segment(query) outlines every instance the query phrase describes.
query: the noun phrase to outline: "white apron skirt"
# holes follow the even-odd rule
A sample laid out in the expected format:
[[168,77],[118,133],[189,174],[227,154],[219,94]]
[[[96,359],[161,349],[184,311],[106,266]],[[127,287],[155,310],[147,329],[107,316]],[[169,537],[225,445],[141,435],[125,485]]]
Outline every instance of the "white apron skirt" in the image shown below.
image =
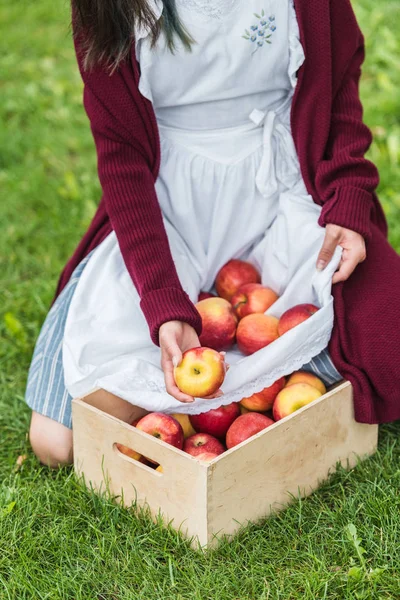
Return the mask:
[[[290,190],[276,177],[276,192],[271,177],[273,170],[266,160],[264,144],[266,135],[276,151],[267,153],[287,166],[287,128],[277,131],[276,116],[272,131],[265,132],[256,126],[240,132],[228,132],[224,139],[219,131],[219,139],[196,136],[196,153],[189,152],[181,131],[163,128],[162,150],[166,159],[156,186],[172,254],[182,286],[195,304],[201,290],[212,290],[217,271],[232,257],[251,261],[261,272],[263,284],[275,290],[281,298],[266,312],[277,317],[296,304],[311,303],[321,307],[318,312],[265,348],[246,358],[235,349],[227,352],[226,360],[231,367],[222,386],[224,397],[213,400],[196,399],[193,404],[181,404],[166,392],[160,361],[160,349],[151,342],[148,327],[140,307],[140,298],[124,264],[115,233],[111,233],[94,252],[80,279],[70,306],[64,334],[63,357],[66,387],[73,397],[84,395],[98,386],[146,410],[194,414],[236,401],[271,384],[281,376],[289,374],[311,360],[328,345],[333,325],[333,298],[331,292],[332,278],[340,260],[341,248],[337,249],[333,259],[323,272],[316,271],[316,261],[324,239],[324,230],[317,222],[321,210],[306,191],[301,177],[290,176]],[[217,170],[221,186],[219,195],[209,197],[202,186],[182,187],[181,193],[188,201],[172,224],[167,215],[173,210],[166,182],[177,172],[178,167],[188,169],[192,175],[182,181],[202,181],[203,173]],[[226,143],[226,150],[231,152],[236,140],[246,136],[258,147],[244,158],[231,157],[234,162],[216,162],[216,147]],[[286,167],[281,173],[282,179],[288,175]],[[201,246],[208,247],[208,254]]]
[[[201,290],[212,291],[217,271],[231,258],[247,259],[260,270],[263,284],[274,289],[281,297],[266,313],[277,317],[296,304],[311,303],[321,307],[312,317],[253,355],[245,357],[235,348],[227,353],[226,360],[231,366],[222,385],[223,396],[213,400],[195,399],[194,403],[182,404],[166,392],[159,348],[153,344],[140,305],[140,298],[125,266],[115,233],[111,233],[93,253],[79,280],[68,311],[63,342],[63,361],[66,388],[73,397],[81,396],[99,387],[149,411],[198,413],[242,399],[300,368],[327,347],[333,328],[332,278],[341,258],[341,248],[337,249],[333,259],[323,272],[316,271],[317,256],[322,246],[325,230],[317,224],[321,208],[316,205],[304,186],[290,128],[290,112],[295,83],[295,73],[304,58],[295,26],[292,1],[269,0],[269,10],[259,10],[257,0],[238,5],[231,22],[205,27],[203,14],[196,23],[193,14],[188,16],[188,28],[198,42],[190,56],[182,51],[173,55],[161,46],[152,50],[149,38],[143,37],[137,53],[141,63],[141,92],[154,102],[161,140],[161,163],[156,190],[173,258],[183,288],[195,304]],[[240,35],[251,17],[252,29],[263,42],[257,48],[251,37]],[[229,62],[219,60],[221,47],[229,53]],[[175,80],[167,76],[173,68],[180,74]],[[230,98],[224,98],[225,90],[230,90]]]

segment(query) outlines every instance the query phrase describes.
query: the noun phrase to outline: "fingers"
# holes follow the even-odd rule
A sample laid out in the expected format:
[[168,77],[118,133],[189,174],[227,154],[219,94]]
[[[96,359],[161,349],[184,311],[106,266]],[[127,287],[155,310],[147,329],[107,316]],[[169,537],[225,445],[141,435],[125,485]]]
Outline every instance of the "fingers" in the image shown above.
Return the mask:
[[206,396],[202,398],[204,399],[213,399],[221,397],[224,395],[224,392],[220,389],[212,395]]
[[339,243],[340,239],[340,229],[336,230],[335,228],[328,228],[327,226],[324,240],[323,245],[319,253],[317,260],[317,270],[323,270],[331,260],[334,254],[335,250]]
[[164,372],[164,376],[166,387],[167,392],[172,396],[179,401],[183,403],[190,403],[194,401],[194,398],[186,394],[182,393],[176,385],[173,370],[174,372],[174,367],[171,359],[166,359],[162,361],[162,367]]
[[163,370],[165,383],[167,392],[181,402],[186,403],[194,402],[194,398],[186,394],[182,393],[176,385],[174,375],[174,367],[178,366],[182,359],[182,352],[176,340],[176,335],[172,332],[168,331],[161,337],[160,335],[161,358],[161,366]]
[[343,260],[339,266],[339,270],[335,272],[332,281],[333,284],[346,281],[351,275],[354,271],[359,261],[349,260]]
[[344,249],[342,254],[342,258],[339,264],[338,270],[335,273],[332,279],[332,284],[346,281],[354,271],[356,267],[360,261],[359,255],[353,251],[348,250]]

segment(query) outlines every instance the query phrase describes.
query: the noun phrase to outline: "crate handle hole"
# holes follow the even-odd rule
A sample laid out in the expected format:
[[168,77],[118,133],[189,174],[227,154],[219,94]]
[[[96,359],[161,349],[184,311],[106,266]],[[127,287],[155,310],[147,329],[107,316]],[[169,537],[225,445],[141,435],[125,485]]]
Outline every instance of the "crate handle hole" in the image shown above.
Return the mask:
[[113,442],[113,448],[114,452],[119,455],[119,457],[145,469],[157,474],[158,475],[163,475],[163,468],[157,462],[150,459],[142,455],[137,451],[117,442]]

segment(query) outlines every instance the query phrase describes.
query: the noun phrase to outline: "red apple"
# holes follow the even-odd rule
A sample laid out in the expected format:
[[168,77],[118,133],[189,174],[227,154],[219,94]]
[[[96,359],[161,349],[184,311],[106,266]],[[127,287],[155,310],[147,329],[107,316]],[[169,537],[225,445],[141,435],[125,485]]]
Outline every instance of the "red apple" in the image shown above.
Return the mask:
[[230,427],[226,436],[226,444],[228,449],[229,449],[235,446],[273,424],[274,424],[274,421],[268,417],[259,413],[251,413],[244,414],[237,418]]
[[225,450],[225,448],[221,442],[214,437],[208,434],[204,433],[198,433],[186,439],[184,443],[183,450],[193,456],[197,456],[205,452],[210,452],[216,455],[222,454]]
[[286,387],[295,383],[307,383],[312,386],[318,389],[323,395],[327,392],[326,387],[322,380],[312,373],[305,371],[297,371],[292,374],[289,378],[286,384]]
[[220,270],[217,275],[215,285],[218,295],[223,298],[230,301],[232,297],[241,286],[248,283],[261,283],[261,276],[255,267],[250,263],[242,260],[232,259],[225,264]]
[[231,404],[213,409],[201,414],[195,415],[191,415],[189,418],[194,429],[198,432],[206,433],[221,439],[225,437],[226,433],[233,422],[240,414],[240,408],[238,403],[231,403]]
[[321,391],[314,387],[306,383],[294,383],[284,388],[277,396],[274,402],[273,409],[273,416],[275,420],[279,420],[294,412],[300,408],[322,396]]
[[237,324],[237,319],[229,302],[221,298],[214,297],[203,300],[197,303],[196,307],[202,318],[202,331],[200,337],[200,341],[201,345],[219,351],[227,350],[232,347],[235,341],[235,337]]
[[278,300],[279,296],[271,289],[256,283],[250,283],[241,286],[231,299],[231,303],[235,312],[236,316],[240,319],[250,314],[259,313],[264,313]]
[[184,436],[182,427],[178,421],[169,415],[157,412],[153,412],[143,417],[137,424],[136,428],[180,449],[183,449],[183,444]]
[[196,455],[196,458],[203,461],[208,462],[220,455],[212,452],[203,452],[203,453]]
[[194,397],[202,398],[213,395],[220,387],[224,381],[226,370],[226,366],[224,358],[220,353],[210,348],[200,347],[188,350],[183,353],[181,362],[178,366],[174,368],[174,376],[177,387],[184,393]]
[[198,297],[198,301],[201,301],[205,299],[216,297],[215,295],[209,292],[207,292],[201,291]]
[[140,417],[138,418],[133,421],[132,420],[131,426],[136,427],[137,423],[139,422],[142,417]]
[[244,398],[239,402],[242,406],[250,411],[263,412],[271,409],[273,405],[275,399],[279,392],[284,388],[285,384],[285,378],[283,377],[270,386],[265,388],[261,391],[256,393],[249,397]]
[[314,305],[310,304],[299,304],[289,309],[281,315],[279,320],[278,331],[280,336],[287,332],[289,330],[308,319],[320,309]]
[[259,314],[252,314],[246,316],[240,320],[237,330],[236,336],[239,349],[244,355],[249,355],[267,346],[279,337],[278,330],[278,318],[269,315]]

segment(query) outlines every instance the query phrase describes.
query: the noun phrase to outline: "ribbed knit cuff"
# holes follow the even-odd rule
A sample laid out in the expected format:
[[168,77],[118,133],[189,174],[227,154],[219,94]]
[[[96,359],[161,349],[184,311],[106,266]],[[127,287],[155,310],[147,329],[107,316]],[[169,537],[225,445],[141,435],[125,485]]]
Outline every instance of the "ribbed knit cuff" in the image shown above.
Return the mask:
[[338,188],[334,196],[328,201],[323,206],[318,222],[322,226],[329,224],[335,224],[359,233],[366,239],[371,238],[371,212],[373,205],[373,199],[372,194],[362,189],[354,187],[343,187]]
[[140,305],[150,330],[151,338],[155,345],[159,346],[159,330],[162,324],[166,322],[176,320],[185,322],[192,326],[200,336],[202,329],[202,322],[201,317],[188,295],[184,290],[176,288],[165,288],[152,291],[144,295],[141,300]]

